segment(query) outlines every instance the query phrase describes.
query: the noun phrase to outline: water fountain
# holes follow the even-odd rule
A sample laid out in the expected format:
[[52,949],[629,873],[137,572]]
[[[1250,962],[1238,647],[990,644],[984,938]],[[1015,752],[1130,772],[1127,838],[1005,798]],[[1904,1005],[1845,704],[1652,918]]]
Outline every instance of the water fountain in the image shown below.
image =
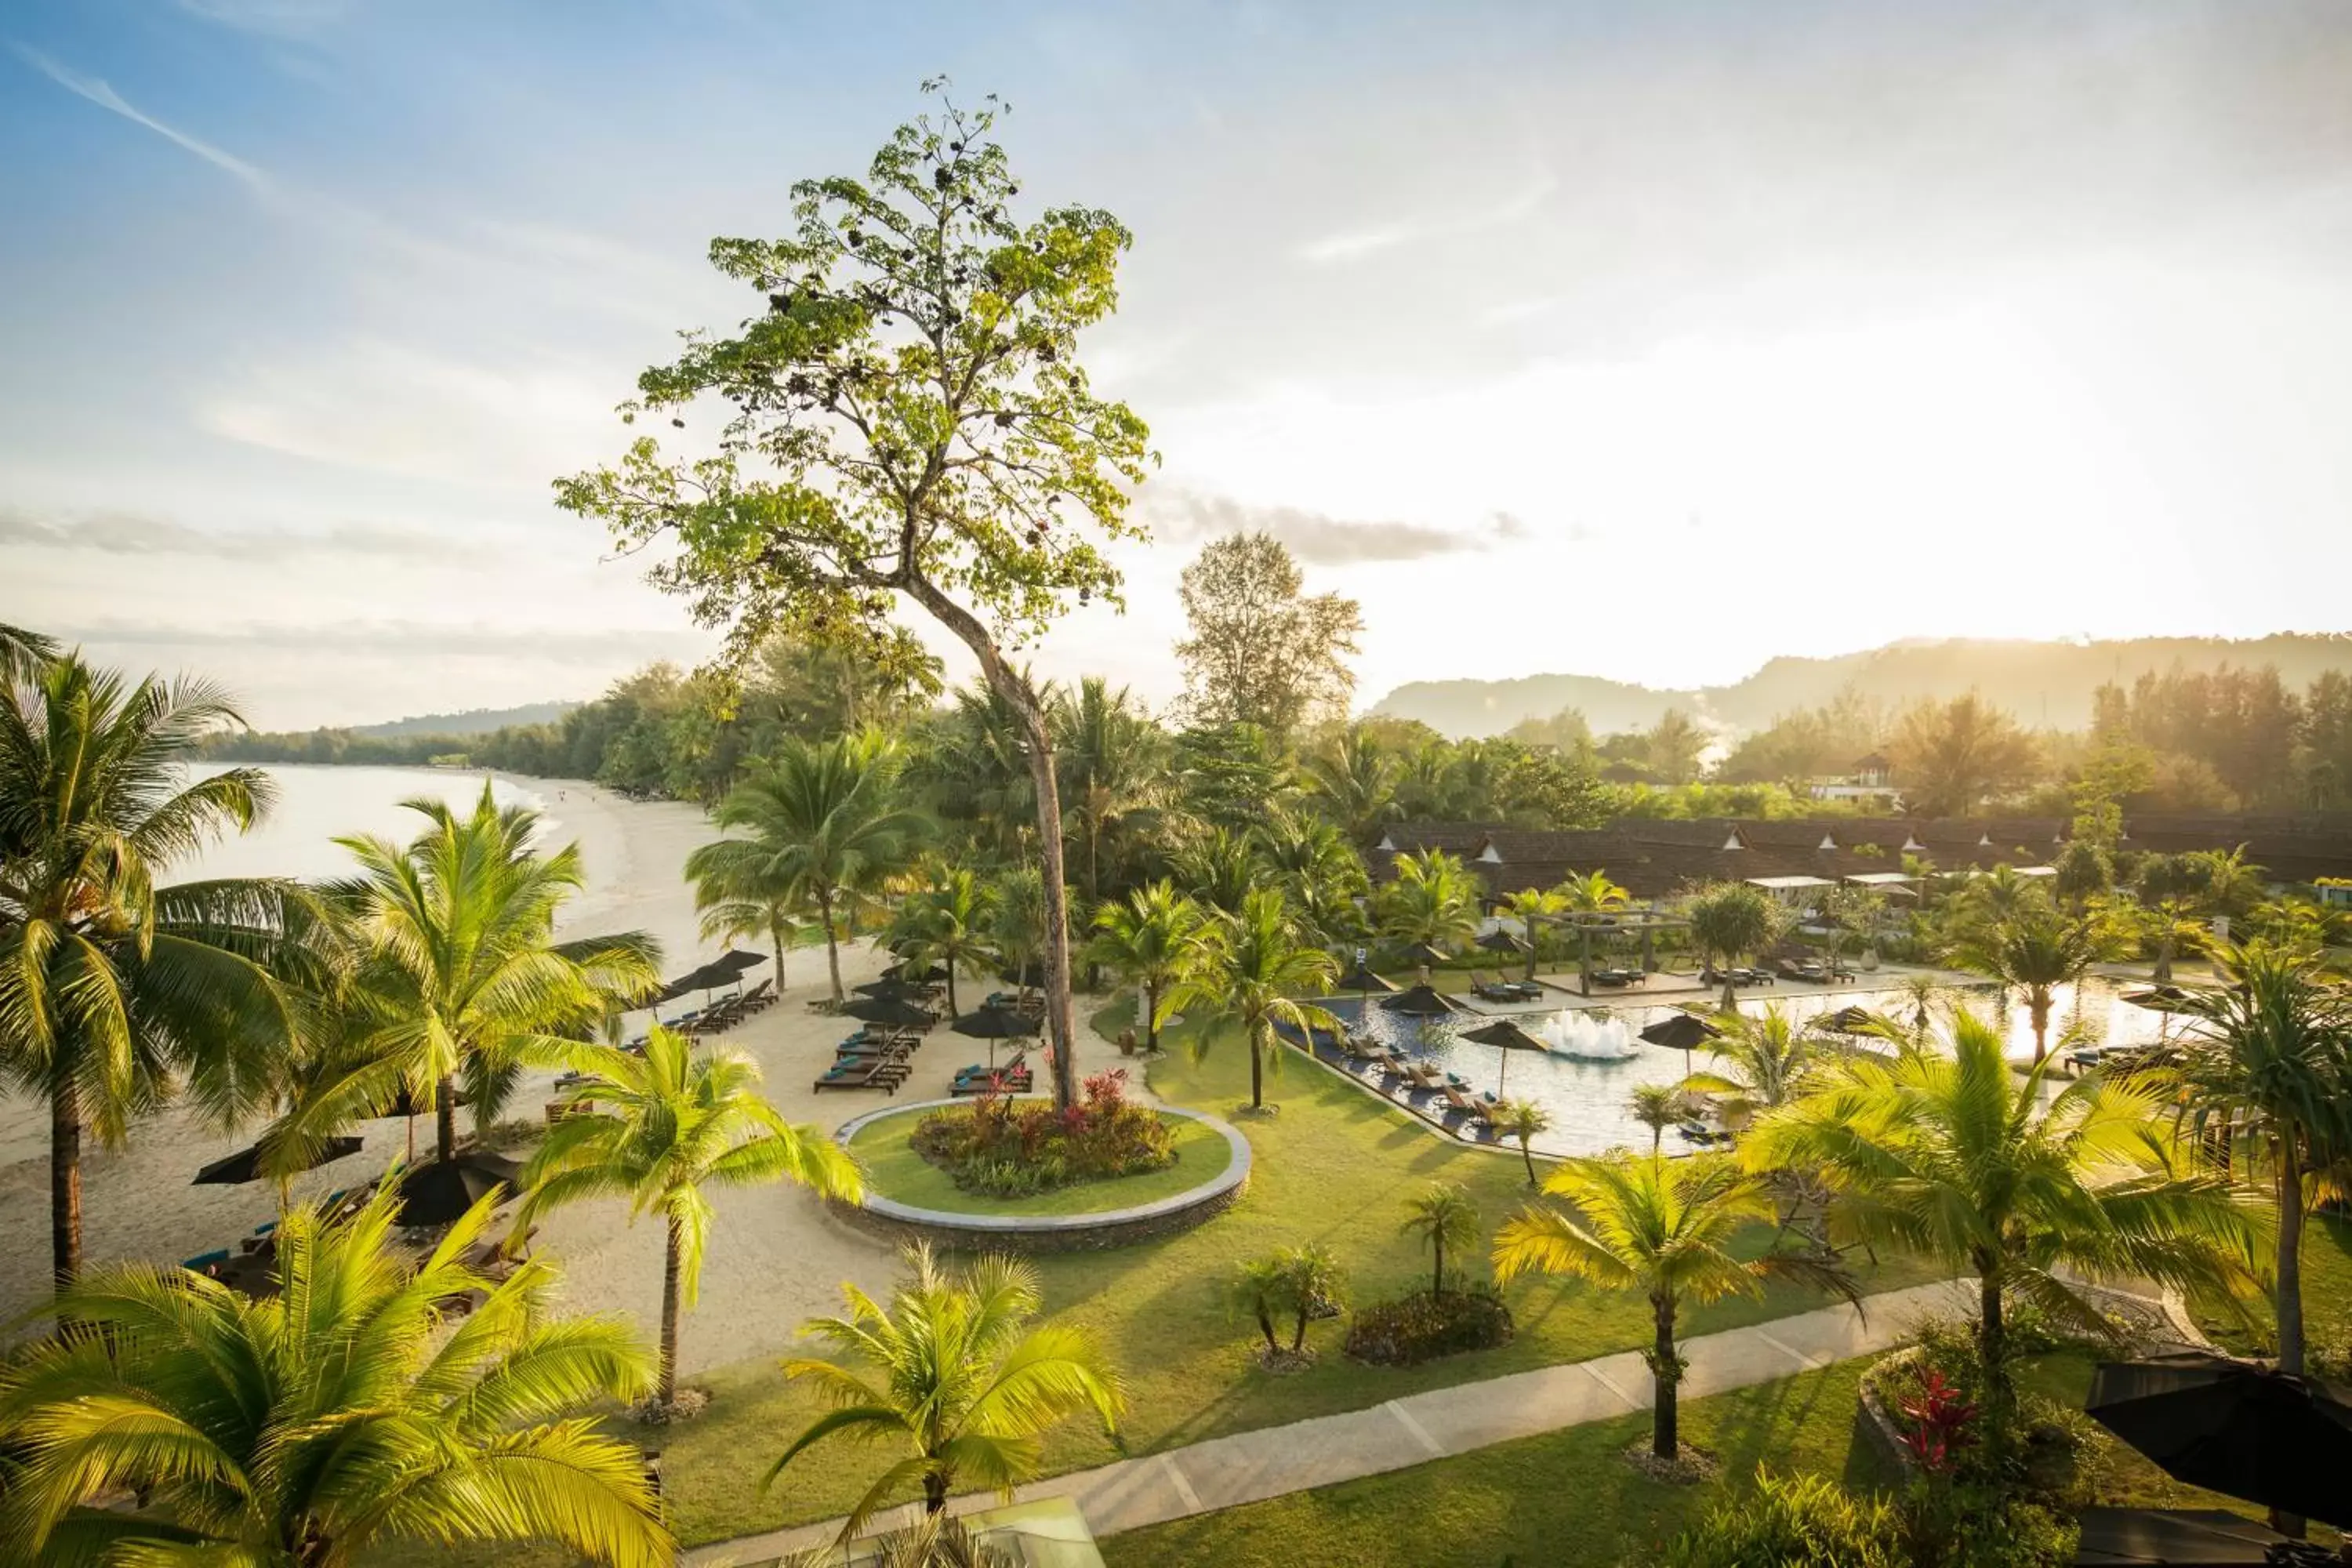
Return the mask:
[[1535,1032],[1552,1053],[1581,1060],[1607,1061],[1629,1059],[1640,1053],[1632,1027],[1615,1016],[1596,1017],[1588,1012],[1565,1011],[1549,1016]]

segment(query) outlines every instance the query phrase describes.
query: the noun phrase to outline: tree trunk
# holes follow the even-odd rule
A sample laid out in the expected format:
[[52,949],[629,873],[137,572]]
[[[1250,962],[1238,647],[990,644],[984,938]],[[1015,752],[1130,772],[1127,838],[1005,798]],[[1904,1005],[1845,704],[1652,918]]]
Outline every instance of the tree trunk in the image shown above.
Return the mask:
[[2046,993],[2037,990],[2029,998],[2029,1014],[2034,1039],[2034,1064],[2039,1066],[2046,1055],[2047,1031],[2053,1002]]
[[656,1399],[660,1407],[667,1408],[676,1399],[681,1286],[682,1242],[678,1222],[673,1217],[667,1224],[658,1368]]
[[[2305,1357],[2305,1329],[2300,1284],[2300,1242],[2304,1226],[2304,1195],[2301,1180],[2301,1152],[2294,1135],[2276,1140],[2278,1174],[2275,1307],[2278,1331],[2275,1361],[2280,1371],[2297,1377],[2304,1373]],[[2274,1509],[2271,1512],[2272,1528],[2283,1534],[2300,1539],[2306,1533],[2304,1518]]]
[[1531,1137],[1522,1137],[1523,1160],[1526,1165],[1529,1186],[1533,1187],[1538,1184],[1537,1173],[1532,1163],[1531,1147]]
[[1304,1341],[1309,1320],[1311,1302],[1303,1299],[1297,1306],[1294,1322],[1294,1334],[1290,1348],[1291,1352],[1295,1357],[1302,1352]]
[[950,1017],[961,1016],[961,1009],[957,1000],[955,955],[951,952],[945,963],[947,997]]
[[1260,1037],[1262,1026],[1254,1025],[1250,1030],[1248,1040],[1251,1071],[1252,1110],[1261,1109],[1263,1105],[1262,1089],[1263,1056]]
[[781,930],[772,928],[772,939],[775,966],[774,987],[775,992],[780,997],[785,987],[784,961],[784,946]]
[[1256,1320],[1270,1352],[1278,1351],[1279,1343],[1271,1317],[1262,1303],[1256,1311]]
[[1070,988],[1064,845],[1057,782],[1051,742],[1043,710],[1027,681],[1008,666],[982,622],[917,573],[898,586],[971,647],[992,689],[1021,716],[1028,739],[1029,762],[1034,788],[1045,922],[1043,956],[1046,984],[1045,1017],[1052,1058],[1052,1074],[1056,1108],[1066,1110],[1077,1100],[1074,1064],[1075,1024]]
[[845,999],[838,953],[838,945],[833,911],[832,889],[824,889],[820,890],[818,898],[820,916],[825,932],[832,1002],[838,1007]]
[[948,1477],[943,1473],[933,1471],[924,1477],[925,1509],[928,1515],[937,1515],[944,1511],[948,1500]]
[[1158,1023],[1157,1016],[1158,999],[1158,987],[1156,982],[1147,978],[1142,988],[1146,1009],[1145,1020],[1145,1040],[1147,1053],[1157,1050]]
[[74,1284],[81,1268],[82,1229],[81,1120],[77,1089],[69,1080],[57,1087],[51,1094],[52,1131],[51,1158],[53,1278],[59,1291]]
[[1433,1298],[1443,1296],[1444,1246],[1442,1231],[1433,1230]]
[[456,1091],[454,1076],[444,1076],[436,1085],[436,1161],[445,1163],[454,1161],[456,1152]]
[[1988,1391],[1999,1402],[2006,1403],[2008,1378],[2005,1363],[2005,1329],[2001,1282],[1999,1268],[1979,1257],[1980,1323],[1979,1338],[1979,1352]]
[[2152,977],[2156,984],[2166,984],[2171,982],[2174,947],[2174,938],[2168,933],[2159,938],[2158,948],[2158,953]]
[[1653,1350],[1654,1396],[1653,1446],[1654,1457],[1671,1461],[1678,1456],[1678,1388],[1680,1371],[1675,1335],[1675,1307],[1670,1296],[1654,1300],[1654,1334]]

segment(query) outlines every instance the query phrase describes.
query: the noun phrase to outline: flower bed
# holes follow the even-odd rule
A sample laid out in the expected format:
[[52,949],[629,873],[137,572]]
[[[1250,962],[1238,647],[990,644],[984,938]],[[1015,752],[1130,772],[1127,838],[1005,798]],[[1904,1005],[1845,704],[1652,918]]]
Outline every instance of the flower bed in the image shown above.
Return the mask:
[[1423,1289],[1359,1310],[1350,1327],[1345,1345],[1346,1353],[1360,1361],[1381,1365],[1412,1365],[1445,1355],[1498,1346],[1511,1339],[1514,1326],[1508,1310],[1492,1286],[1481,1284],[1434,1294]]
[[1127,1076],[1122,1069],[1086,1079],[1083,1101],[1057,1113],[1048,1102],[990,1095],[969,1106],[934,1111],[920,1120],[910,1140],[912,1148],[964,1192],[999,1197],[1025,1196],[1078,1184],[1164,1170],[1176,1162],[1173,1131],[1154,1110],[1125,1099]]

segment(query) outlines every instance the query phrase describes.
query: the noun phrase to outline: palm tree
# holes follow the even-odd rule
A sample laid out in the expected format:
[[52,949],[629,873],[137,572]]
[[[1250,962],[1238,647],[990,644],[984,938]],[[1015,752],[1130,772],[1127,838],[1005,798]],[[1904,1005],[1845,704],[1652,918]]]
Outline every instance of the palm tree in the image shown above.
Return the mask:
[[[902,1529],[880,1532],[857,1543],[858,1568],[1024,1568],[1026,1553],[996,1546],[974,1534],[971,1527],[955,1514],[926,1514]],[[775,1568],[840,1568],[845,1554],[836,1544],[811,1547],[779,1561]]]
[[956,988],[957,972],[983,973],[987,965],[1001,961],[991,932],[997,916],[997,891],[966,866],[939,869],[926,886],[901,901],[893,926],[903,959],[916,965],[936,963],[944,967],[950,1012],[961,1012]]
[[1384,824],[1397,817],[1399,771],[1395,761],[1375,738],[1358,727],[1340,731],[1328,746],[1305,758],[1300,765],[1310,794],[1323,812],[1340,830],[1360,844],[1371,842]]
[[1105,965],[1140,990],[1147,1050],[1158,1050],[1162,995],[1201,960],[1208,919],[1198,907],[1165,879],[1132,892],[1126,900],[1107,902],[1096,916],[1097,935],[1087,950],[1089,960]]
[[785,954],[814,938],[820,931],[818,924],[807,918],[811,910],[796,891],[772,889],[756,896],[731,896],[712,881],[696,885],[699,938],[705,942],[765,941],[771,947],[775,967],[775,990],[786,989]]
[[1279,1352],[1280,1345],[1276,1331],[1276,1319],[1290,1308],[1290,1287],[1286,1251],[1278,1251],[1238,1263],[1228,1291],[1233,1307],[1254,1320],[1264,1340],[1268,1355]]
[[[1382,934],[1402,944],[1418,944],[1439,950],[1458,946],[1475,935],[1478,922],[1480,886],[1459,859],[1438,849],[1421,855],[1403,854],[1396,857],[1394,879],[1381,889],[1373,901]],[[1428,981],[1428,965],[1420,965],[1423,982]]]
[[758,1091],[761,1074],[750,1057],[736,1051],[698,1052],[685,1035],[657,1026],[649,1032],[643,1057],[606,1045],[578,1045],[564,1058],[581,1077],[563,1097],[567,1113],[550,1131],[522,1173],[528,1196],[515,1224],[524,1233],[539,1213],[593,1197],[626,1198],[632,1216],[658,1211],[667,1228],[656,1404],[665,1410],[675,1402],[680,1312],[695,1302],[713,1213],[707,1192],[789,1180],[829,1197],[856,1198],[860,1189],[858,1172],[845,1150],[814,1129],[791,1125]]
[[1362,922],[1356,902],[1368,891],[1368,878],[1361,857],[1336,826],[1321,818],[1291,810],[1276,811],[1252,831],[1251,840],[1262,871],[1282,888],[1305,921],[1334,945],[1354,934]]
[[[992,855],[1008,858],[1034,850],[1038,802],[1035,777],[1031,766],[1029,731],[1025,717],[984,679],[955,691],[953,705],[934,730],[932,742],[921,752],[922,774],[940,813],[965,825]],[[1018,675],[1049,708],[1055,701],[1052,685],[1035,681],[1025,666]]]
[[1664,1130],[1681,1121],[1688,1112],[1688,1100],[1683,1089],[1672,1085],[1643,1084],[1633,1088],[1627,1100],[1627,1109],[1633,1118],[1653,1131],[1653,1155],[1661,1152]]
[[1446,1248],[1450,1246],[1459,1250],[1475,1245],[1479,1232],[1479,1215],[1476,1208],[1462,1184],[1440,1181],[1432,1184],[1424,1192],[1408,1201],[1408,1215],[1399,1227],[1403,1234],[1418,1236],[1433,1254],[1433,1297],[1444,1294]]
[[[549,1317],[553,1271],[536,1259],[495,1280],[459,1261],[485,1235],[498,1198],[487,1198],[460,1218],[418,1269],[392,1238],[397,1186],[388,1182],[355,1217],[330,1224],[314,1206],[289,1212],[275,1233],[281,1294],[253,1301],[201,1275],[127,1264],[97,1271],[59,1298],[69,1330],[0,1372],[0,1435],[18,1462],[0,1520],[28,1562],[238,1563],[262,1568],[344,1568],[370,1550],[451,1542],[552,1542],[594,1563],[645,1568],[671,1563],[675,1552],[635,1449],[568,1413],[597,1398],[635,1398],[653,1382],[653,1359],[621,1321],[594,1316]],[[439,1304],[471,1293],[480,1303],[451,1331]]]
[[1536,1101],[1526,1100],[1504,1100],[1490,1109],[1488,1115],[1489,1125],[1498,1137],[1516,1138],[1520,1142],[1529,1186],[1537,1185],[1539,1179],[1532,1162],[1531,1139],[1549,1130],[1553,1123],[1550,1113]]
[[1914,1049],[1891,1059],[1858,1053],[1839,1062],[1824,1089],[1761,1119],[1743,1149],[1751,1169],[1801,1168],[1818,1172],[1830,1188],[1832,1235],[1904,1247],[1975,1272],[1979,1289],[1979,1347],[1990,1388],[2005,1395],[2008,1376],[2003,1302],[2014,1294],[2053,1316],[2100,1332],[2105,1320],[2060,1269],[2111,1276],[2132,1273],[2173,1288],[2241,1289],[2258,1226],[2217,1179],[2174,1174],[2174,1152],[2161,1131],[2161,1104],[2144,1089],[2084,1078],[2043,1103],[2043,1067],[2014,1075],[2004,1062],[2000,1034],[1971,1014],[1955,1015],[1952,1056]]
[[1608,913],[1626,908],[1632,897],[1626,889],[1612,880],[1603,870],[1595,869],[1585,873],[1573,873],[1552,889],[1566,910],[1582,914]]
[[239,767],[189,780],[180,771],[205,733],[238,719],[230,699],[203,681],[127,681],[66,655],[0,699],[0,1078],[46,1100],[49,1107],[53,1268],[61,1288],[79,1274],[82,1250],[82,1152],[86,1135],[118,1148],[134,1117],[162,1102],[183,1074],[199,1108],[225,1124],[251,1108],[297,1030],[297,997],[282,976],[308,955],[289,938],[307,900],[291,884],[240,880],[157,883],[215,839],[260,821],[272,799],[268,775]]
[[1346,1282],[1346,1273],[1331,1251],[1318,1243],[1282,1248],[1276,1256],[1286,1304],[1293,1316],[1293,1337],[1288,1350],[1294,1357],[1303,1353],[1307,1325],[1319,1307],[1336,1310]]
[[541,816],[524,806],[498,807],[488,781],[471,814],[461,817],[439,799],[415,799],[403,804],[426,819],[426,828],[405,847],[373,836],[337,838],[360,864],[358,876],[326,884],[322,893],[361,950],[352,1027],[365,1054],[393,1062],[414,1098],[436,1104],[437,1161],[455,1158],[457,1079],[463,1072],[478,1131],[493,1122],[525,1058],[551,1057],[658,984],[659,946],[641,932],[558,943],[552,936],[556,910],[585,880],[577,843],[543,857],[533,848]]
[[1498,1279],[1531,1270],[1580,1279],[1605,1289],[1640,1289],[1653,1307],[1654,1340],[1643,1355],[1655,1384],[1652,1452],[1669,1461],[1678,1455],[1677,1387],[1685,1367],[1675,1339],[1680,1309],[1737,1294],[1759,1295],[1766,1277],[1792,1276],[1854,1298],[1853,1283],[1835,1269],[1778,1251],[1747,1261],[1733,1255],[1732,1244],[1743,1227],[1770,1216],[1771,1205],[1758,1183],[1724,1158],[1706,1156],[1671,1162],[1655,1153],[1646,1160],[1576,1159],[1563,1163],[1544,1182],[1546,1193],[1571,1203],[1580,1218],[1551,1206],[1528,1208],[1504,1224],[1496,1235],[1493,1255]]
[[1003,873],[991,889],[992,927],[988,943],[1004,970],[1023,994],[1029,990],[1031,971],[1041,968],[1045,942],[1045,903],[1042,875],[1034,865],[1024,865]]
[[2108,942],[2095,917],[2063,911],[2043,897],[2026,900],[2005,917],[1967,928],[1953,951],[1959,966],[1997,978],[2005,988],[2022,992],[2034,1037],[2034,1062],[2039,1065],[2047,1055],[2049,1024],[2058,987],[2078,985],[2092,965],[2109,954]]
[[744,835],[701,846],[687,858],[685,875],[698,884],[698,904],[733,899],[793,900],[813,906],[824,931],[832,995],[836,1005],[844,999],[838,951],[845,922],[853,922],[867,900],[907,867],[932,825],[904,803],[899,751],[887,736],[870,731],[818,742],[786,737],[772,760],[759,765],[723,799],[714,819],[722,829],[742,829]]
[[1690,904],[1688,917],[1692,938],[1706,960],[1720,956],[1725,969],[1721,1002],[1723,1011],[1737,1011],[1737,997],[1730,973],[1741,958],[1761,952],[1777,939],[1784,926],[1785,910],[1762,890],[1744,883],[1718,883],[1702,891]]
[[1723,1070],[1691,1073],[1677,1086],[1681,1092],[1716,1095],[1716,1109],[1727,1125],[1743,1125],[1758,1115],[1798,1099],[1813,1078],[1822,1055],[1821,1040],[1794,1025],[1780,1006],[1771,1004],[1759,1016],[1729,1012],[1717,1017],[1721,1034],[1709,1047],[1722,1063]]
[[1202,906],[1229,914],[1238,911],[1250,890],[1260,883],[1259,869],[1251,840],[1245,835],[1220,826],[1209,829],[1183,846],[1171,859],[1175,878]]
[[907,1456],[886,1469],[852,1509],[840,1539],[845,1543],[891,1496],[910,1482],[920,1482],[928,1513],[939,1514],[959,1481],[976,1481],[1010,1498],[1015,1486],[1034,1473],[1041,1458],[1041,1435],[1071,1416],[1091,1409],[1110,1431],[1125,1404],[1121,1382],[1087,1330],[1057,1324],[1034,1325],[1043,1301],[1035,1271],[1024,1262],[999,1255],[983,1255],[960,1274],[937,1264],[927,1246],[918,1244],[908,1255],[909,1276],[894,1288],[887,1308],[845,1283],[846,1317],[813,1319],[800,1329],[866,1369],[867,1376],[833,1361],[802,1358],[783,1363],[787,1379],[810,1384],[831,1408],[799,1435],[765,1475],[770,1486],[802,1452],[835,1435],[904,1447]]
[[2247,846],[2242,845],[2229,850],[2192,851],[2189,858],[2202,870],[2207,880],[2202,901],[2214,913],[2241,918],[2265,900],[2267,889],[2262,868],[2246,860]]
[[2158,855],[2148,856],[2141,864],[2134,885],[2158,948],[2153,977],[2158,984],[2170,983],[2175,952],[2184,937],[2194,938],[2195,918],[2210,894],[2213,881],[2209,872],[2189,855]]
[[[1252,1110],[1263,1108],[1263,1068],[1269,1058],[1280,1071],[1273,1030],[1279,1022],[1305,1033],[1317,1026],[1337,1027],[1336,1020],[1326,1009],[1297,997],[1327,991],[1339,971],[1331,954],[1299,939],[1279,889],[1259,889],[1249,894],[1237,913],[1211,920],[1201,935],[1199,962],[1171,987],[1162,1010],[1199,1007],[1206,1022],[1239,1026],[1250,1051]],[[1196,1060],[1206,1053],[1216,1031],[1205,1026],[1195,1036],[1192,1047]]]
[[0,688],[35,680],[45,667],[58,656],[59,648],[54,639],[25,628],[0,623]]
[[1167,793],[1167,745],[1164,732],[1135,707],[1127,688],[1110,689],[1103,677],[1083,677],[1074,700],[1057,705],[1059,788],[1069,821],[1079,844],[1079,888],[1088,905],[1101,901],[1106,856],[1124,836],[1149,832],[1160,816]]
[[2254,942],[2221,949],[2216,961],[2225,985],[2193,994],[2179,1005],[2194,1021],[2179,1040],[2181,1065],[2164,1078],[2188,1100],[2189,1122],[2202,1143],[2209,1130],[2252,1143],[2269,1173],[2278,1217],[2273,1288],[2279,1368],[2294,1375],[2303,1373],[2305,1349],[2301,1289],[2301,1243],[2312,1175],[2352,1149],[2352,996],[2326,980],[2321,954],[2314,949]]

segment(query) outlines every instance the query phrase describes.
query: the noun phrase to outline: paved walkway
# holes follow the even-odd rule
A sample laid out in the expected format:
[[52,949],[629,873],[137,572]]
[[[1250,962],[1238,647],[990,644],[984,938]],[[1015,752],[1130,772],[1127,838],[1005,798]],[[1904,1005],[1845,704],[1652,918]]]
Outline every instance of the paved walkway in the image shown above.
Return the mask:
[[[1652,1383],[1638,1352],[1624,1352],[1412,1394],[1362,1410],[1241,1433],[1033,1483],[1019,1489],[1019,1500],[1064,1496],[1076,1498],[1097,1537],[1404,1468],[1507,1441],[1645,1410],[1652,1405]],[[1973,1283],[1948,1281],[1868,1296],[1861,1313],[1847,1306],[1832,1307],[1686,1340],[1681,1345],[1690,1365],[1681,1389],[1689,1398],[1759,1384],[1895,1347],[1926,1319],[1973,1308]],[[710,1544],[686,1554],[696,1565],[755,1564],[834,1540],[842,1523],[837,1520]],[[916,1504],[877,1515],[874,1530],[908,1522]],[[992,1494],[957,1499],[958,1510],[995,1506]]]

